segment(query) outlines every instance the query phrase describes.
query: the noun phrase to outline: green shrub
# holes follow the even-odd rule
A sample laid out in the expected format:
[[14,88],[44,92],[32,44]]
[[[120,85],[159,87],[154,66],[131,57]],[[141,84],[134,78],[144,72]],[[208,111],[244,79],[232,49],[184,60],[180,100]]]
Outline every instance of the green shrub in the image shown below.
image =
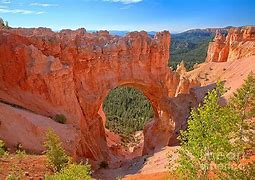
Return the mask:
[[16,176],[13,174],[9,174],[6,178],[6,180],[21,180],[21,178]]
[[23,150],[17,150],[16,153],[17,157],[20,159],[24,158],[26,156],[26,152]]
[[6,178],[6,180],[19,180],[24,179],[22,178],[24,173],[22,169],[19,167],[15,165],[11,165],[10,172]]
[[59,137],[54,133],[52,129],[49,129],[46,134],[46,140],[44,143],[44,145],[46,149],[46,155],[50,166],[54,172],[58,172],[68,164],[70,158],[69,157],[66,153],[62,147],[62,143],[60,141]]
[[1,139],[0,141],[0,157],[4,156],[5,154],[5,144]]
[[55,121],[59,123],[64,124],[66,122],[66,118],[65,115],[62,114],[58,114],[54,116],[53,119]]
[[91,180],[92,178],[90,174],[91,173],[90,166],[88,164],[84,165],[80,164],[73,164],[69,165],[64,168],[59,172],[51,176],[47,176],[46,179],[47,180]]

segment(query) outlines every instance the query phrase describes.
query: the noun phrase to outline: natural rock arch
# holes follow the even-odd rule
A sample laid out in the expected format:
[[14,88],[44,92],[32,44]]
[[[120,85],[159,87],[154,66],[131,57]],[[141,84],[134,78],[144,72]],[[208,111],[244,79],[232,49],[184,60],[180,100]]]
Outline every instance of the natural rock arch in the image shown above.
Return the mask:
[[3,30],[0,31],[0,79],[0,97],[3,101],[18,105],[35,113],[46,116],[53,116],[56,114],[64,114],[67,118],[67,124],[72,124],[76,129],[77,135],[72,147],[65,143],[70,153],[77,157],[81,157],[90,158],[96,160],[110,160],[109,151],[106,144],[105,131],[102,118],[100,114],[100,108],[104,99],[110,90],[121,85],[126,85],[135,87],[142,91],[150,100],[156,113],[154,120],[146,126],[144,131],[145,137],[145,144],[143,152],[145,154],[152,152],[156,149],[168,144],[170,138],[175,129],[177,113],[172,110],[177,108],[175,104],[171,102],[170,97],[173,97],[180,93],[188,93],[189,89],[196,83],[185,78],[181,78],[179,74],[173,71],[168,67],[170,40],[170,36],[169,32],[165,32],[157,33],[154,38],[150,38],[146,32],[133,32],[128,34],[124,37],[112,36],[106,31],[94,33],[87,33],[83,28],[75,31],[67,30],[63,30],[57,33],[45,28],[31,29],[19,29]]

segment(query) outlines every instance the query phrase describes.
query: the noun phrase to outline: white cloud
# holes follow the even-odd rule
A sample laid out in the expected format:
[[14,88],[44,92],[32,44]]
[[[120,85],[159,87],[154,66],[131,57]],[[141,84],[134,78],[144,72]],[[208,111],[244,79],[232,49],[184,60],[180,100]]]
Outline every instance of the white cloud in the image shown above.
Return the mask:
[[1,3],[8,4],[12,3],[11,2],[10,0],[1,0]]
[[35,6],[48,7],[58,6],[58,4],[42,3],[31,3],[30,6]]
[[8,8],[8,6],[4,6],[0,5],[0,8]]
[[37,12],[35,12],[35,14],[40,15],[41,14],[45,14],[47,12],[41,11]]
[[37,11],[39,12],[35,11],[28,10],[22,9],[10,9],[0,8],[0,13],[4,13],[19,14],[39,14],[37,15],[42,14],[46,13],[42,11]]
[[104,0],[102,1],[111,2],[117,2],[125,4],[130,4],[142,2],[144,0]]

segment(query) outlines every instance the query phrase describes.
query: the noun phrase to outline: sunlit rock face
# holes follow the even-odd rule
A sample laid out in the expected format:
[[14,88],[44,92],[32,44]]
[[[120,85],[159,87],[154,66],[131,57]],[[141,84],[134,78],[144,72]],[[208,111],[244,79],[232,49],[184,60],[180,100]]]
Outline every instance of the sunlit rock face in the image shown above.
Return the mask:
[[[156,34],[154,38],[150,38],[146,32],[131,32],[124,37],[112,36],[106,31],[102,31],[95,33],[87,33],[84,29],[72,30],[63,30],[58,33],[46,28],[30,29],[19,29],[0,30],[0,100],[17,105],[33,113],[48,117],[63,113],[67,118],[67,124],[72,125],[76,130],[75,142],[73,156],[90,158],[99,161],[104,159],[109,160],[110,156],[106,141],[104,122],[104,113],[101,108],[103,102],[110,90],[122,85],[138,88],[148,97],[154,109],[155,118],[145,126],[144,134],[145,138],[143,153],[147,154],[163,146],[167,145],[174,131],[176,122],[179,114],[175,111],[176,105],[169,99],[181,93],[188,93],[190,88],[198,84],[194,81],[190,81],[185,78],[180,78],[179,74],[170,70],[168,66],[170,39],[170,32],[161,32]],[[30,133],[28,128],[23,134]]]
[[255,55],[255,26],[246,26],[248,27],[236,28],[231,28],[228,32],[227,36],[226,37],[218,31],[213,41],[209,45],[208,51],[207,54],[206,62],[223,62],[230,61],[250,56]]

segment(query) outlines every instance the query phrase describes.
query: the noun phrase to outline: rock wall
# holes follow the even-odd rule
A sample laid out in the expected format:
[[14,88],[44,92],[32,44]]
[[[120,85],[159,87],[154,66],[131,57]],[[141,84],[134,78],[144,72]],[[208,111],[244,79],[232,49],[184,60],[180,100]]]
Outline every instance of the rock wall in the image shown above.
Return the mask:
[[246,26],[248,27],[236,28],[231,28],[228,32],[227,36],[225,37],[221,32],[217,31],[214,39],[213,42],[210,42],[207,54],[206,62],[223,62],[230,61],[250,56],[255,55],[255,26]]
[[128,86],[137,88],[143,92],[151,102],[154,110],[155,117],[146,127],[144,131],[145,140],[143,154],[149,153],[160,147],[167,145],[175,129],[175,123],[178,119],[175,110],[175,104],[169,99],[181,93],[188,93],[190,88],[198,84],[182,77],[177,73],[172,71],[168,68],[170,37],[168,32],[157,33],[154,38],[150,38],[146,32],[132,32],[123,37],[109,35],[108,31],[102,31],[95,33],[87,33],[84,28],[75,31],[65,30],[54,32],[47,28],[29,29],[19,29],[0,30],[0,100],[7,103],[16,105],[32,112],[47,117],[63,113],[67,118],[67,124],[73,126],[76,130],[75,148],[72,152],[74,157],[84,157],[99,161],[111,159],[109,150],[107,146],[104,123],[105,119],[101,106],[109,91],[119,86]]
[[27,152],[37,153],[41,153],[45,150],[43,146],[43,142],[45,141],[45,132],[50,128],[54,130],[60,137],[63,145],[66,150],[72,155],[74,153],[77,142],[75,142],[78,138],[79,135],[76,130],[71,124],[67,125],[62,124],[58,123],[47,117],[36,114],[23,109],[19,109],[3,103],[0,103],[0,139],[2,139],[11,150],[16,150],[17,145],[20,144],[22,145],[22,148],[25,148]]

